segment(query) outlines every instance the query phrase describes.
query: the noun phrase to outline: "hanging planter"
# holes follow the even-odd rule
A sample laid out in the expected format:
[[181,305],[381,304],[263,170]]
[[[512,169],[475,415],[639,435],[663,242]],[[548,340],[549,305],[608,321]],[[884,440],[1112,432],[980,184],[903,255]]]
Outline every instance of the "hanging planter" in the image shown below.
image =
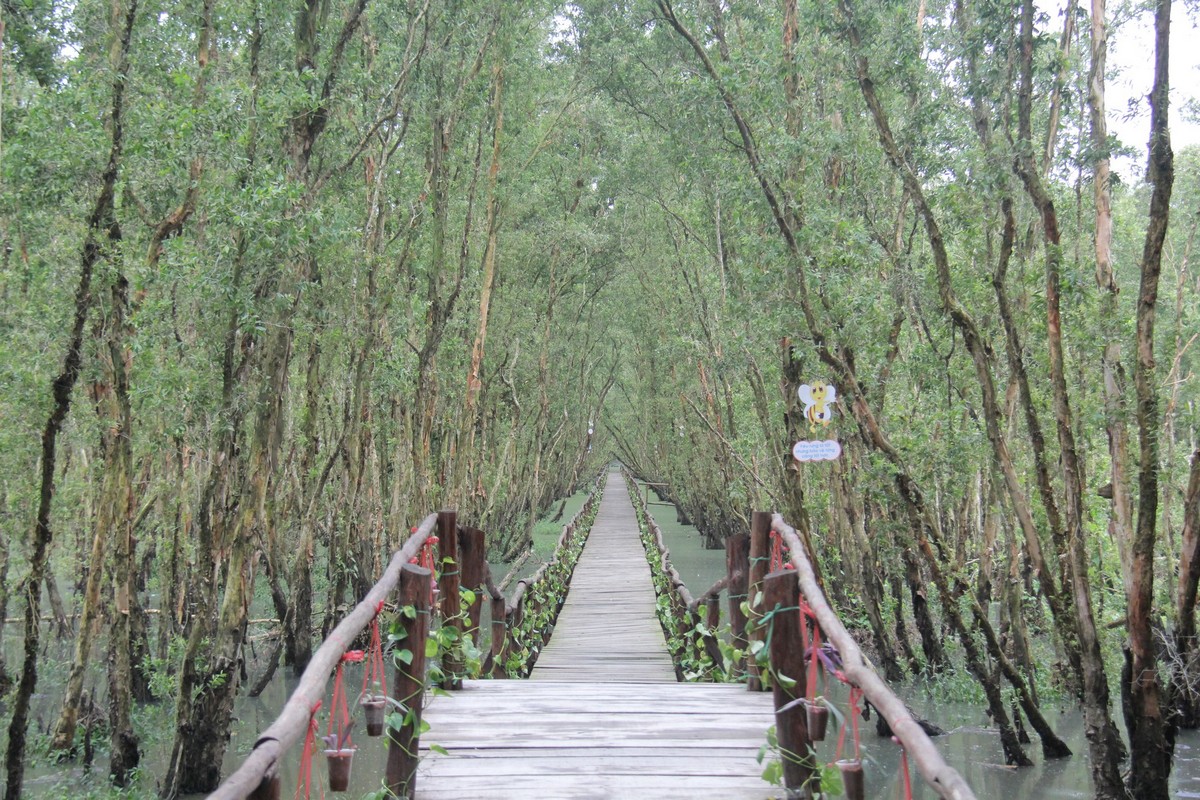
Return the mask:
[[388,697],[384,694],[365,694],[359,702],[363,710],[367,735],[371,737],[378,737],[383,734],[385,715]]
[[324,751],[327,761],[329,784],[329,790],[335,792],[344,792],[349,789],[352,761],[356,748],[346,748],[344,749],[328,749]]
[[826,734],[829,714],[829,710],[821,699],[811,700],[806,704],[807,716],[807,724],[810,741],[824,741]]
[[352,760],[355,750],[350,737],[355,721],[349,714],[343,678],[343,668],[345,663],[356,663],[364,660],[364,651],[348,651],[342,655],[337,666],[327,734],[321,738],[325,744],[324,752],[327,762],[330,792],[343,792],[348,790]]
[[366,664],[363,675],[363,686],[359,701],[363,710],[367,735],[373,737],[378,737],[383,734],[385,715],[388,699],[383,649],[379,623],[379,616],[383,609],[385,603],[381,600],[377,605],[371,623],[371,638],[369,648],[365,654]]
[[847,800],[865,800],[865,787],[863,767],[859,759],[844,759],[836,762],[841,774],[843,788]]

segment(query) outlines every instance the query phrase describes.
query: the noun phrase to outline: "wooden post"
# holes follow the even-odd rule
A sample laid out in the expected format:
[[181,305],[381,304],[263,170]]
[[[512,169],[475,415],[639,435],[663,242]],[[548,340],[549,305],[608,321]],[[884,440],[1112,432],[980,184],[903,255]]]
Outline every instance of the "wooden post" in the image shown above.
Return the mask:
[[278,773],[277,765],[271,768],[263,778],[258,787],[248,796],[248,800],[280,800],[282,791],[281,784],[281,779]]
[[706,614],[705,623],[706,627],[711,631],[717,631],[720,626],[720,598],[719,594],[713,594],[706,599],[705,604],[705,610]]
[[[439,573],[439,606],[443,625],[455,628],[461,637],[463,629],[462,621],[458,616],[460,609],[461,562],[459,553],[456,520],[456,511],[444,510],[438,513]],[[461,679],[462,664],[460,647],[456,644],[443,654],[441,664],[444,675],[441,689],[460,689],[462,684]]]
[[[403,640],[397,643],[393,658],[396,663],[395,675],[393,684],[395,696],[402,705],[406,720],[398,730],[389,725],[386,730],[388,742],[386,772],[386,781],[389,793],[403,800],[412,800],[415,795],[416,772],[419,759],[419,738],[425,686],[426,662],[426,645],[430,621],[429,584],[432,575],[428,569],[412,564],[405,564],[401,570],[397,602],[401,610],[400,619],[406,635]],[[411,656],[411,663],[405,664],[399,654],[406,650]],[[416,612],[411,618],[405,614],[405,609],[411,607]]]
[[485,591],[484,583],[486,546],[484,533],[480,528],[460,527],[458,531],[461,565],[461,585],[475,593],[475,599],[468,609],[468,617],[467,634],[472,636],[477,646],[480,642],[481,636],[479,629],[482,607],[482,598]]
[[[804,697],[805,675],[799,607],[799,581],[796,571],[782,570],[767,574],[764,583],[764,613],[776,612],[770,618],[770,658],[777,739],[783,760],[784,782],[790,798],[810,798],[818,788],[815,764],[811,751],[807,722],[806,706],[797,700]],[[781,676],[791,679],[789,686],[785,686]]]
[[[765,631],[757,623],[763,613],[761,602],[754,602],[761,592],[764,577],[768,571],[770,560],[770,535],[771,513],[756,511],[751,514],[749,557],[749,566],[747,592],[751,608],[750,618],[755,624],[748,635],[751,646],[754,642],[765,642]],[[752,652],[748,652],[748,690],[753,691],[761,691],[764,687],[760,675],[760,668]]]
[[492,678],[503,678],[507,677],[505,666],[508,633],[506,615],[506,603],[503,597],[491,599],[491,642]]
[[[749,539],[748,534],[735,534],[726,539],[726,551],[728,586],[728,605],[731,628],[731,644],[736,648],[745,650],[747,646],[745,630],[746,624],[746,617],[741,605],[746,598],[748,581]],[[744,671],[744,662],[732,665],[735,673]]]

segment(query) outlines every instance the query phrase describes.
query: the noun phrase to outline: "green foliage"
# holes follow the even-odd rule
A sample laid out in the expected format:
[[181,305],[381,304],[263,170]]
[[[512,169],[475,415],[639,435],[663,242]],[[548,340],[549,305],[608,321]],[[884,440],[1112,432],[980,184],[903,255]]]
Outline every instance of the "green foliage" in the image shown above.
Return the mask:
[[668,649],[677,668],[687,681],[719,681],[735,679],[731,665],[737,662],[736,656],[731,660],[727,659],[724,665],[714,663],[704,643],[706,637],[714,638],[723,649],[727,647],[723,633],[710,631],[698,620],[690,629],[684,630],[681,621],[685,612],[680,598],[676,595],[669,576],[663,569],[662,555],[651,529],[652,521],[634,482],[629,482],[627,486],[639,525],[640,536],[651,572],[656,594],[656,614],[664,633]]

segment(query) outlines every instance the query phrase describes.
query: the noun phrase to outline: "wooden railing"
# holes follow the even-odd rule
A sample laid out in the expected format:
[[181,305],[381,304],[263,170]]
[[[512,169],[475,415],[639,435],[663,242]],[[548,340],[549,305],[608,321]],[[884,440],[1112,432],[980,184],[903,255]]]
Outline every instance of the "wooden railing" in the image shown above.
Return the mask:
[[[350,645],[367,627],[376,615],[381,603],[391,598],[402,604],[412,603],[428,612],[429,570],[411,563],[434,531],[447,538],[454,529],[454,514],[450,512],[426,517],[401,548],[393,556],[380,581],[374,585],[367,595],[334,629],[314,654],[296,689],[286,702],[279,716],[258,738],[243,764],[209,796],[209,800],[239,800],[243,798],[278,798],[280,794],[279,766],[283,755],[307,733],[314,708],[324,699],[329,677]],[[387,781],[398,795],[405,780],[406,765],[399,761],[393,764],[390,758],[387,768]],[[413,630],[413,650],[423,657],[425,649],[419,630]],[[389,736],[398,746],[402,740],[398,732],[389,731]],[[396,687],[397,696],[406,696],[402,687]],[[419,731],[419,709],[416,713],[416,730]],[[426,627],[428,618],[427,614],[420,616]],[[403,680],[397,670],[397,684]],[[402,751],[400,746],[388,750]]]
[[[726,538],[726,575],[697,597],[693,597],[674,568],[658,528],[636,488],[629,493],[645,516],[661,555],[663,570],[670,577],[671,603],[679,621],[680,637],[695,636],[702,606],[704,626],[710,637],[721,625],[720,596],[723,591],[727,597],[730,645],[745,655],[731,667],[731,678],[744,676],[751,691],[758,691],[771,682],[776,712],[776,734],[783,761],[783,779],[790,796],[811,796],[818,772],[808,728],[803,677],[808,667],[804,643],[803,625],[816,624],[825,640],[835,647],[841,662],[840,677],[859,691],[881,715],[924,781],[941,797],[950,800],[974,800],[975,796],[960,774],[948,764],[902,700],[871,667],[825,597],[799,534],[778,514],[752,512],[750,532]],[[772,531],[782,539],[788,568],[769,572]],[[795,681],[768,681],[751,652],[767,648],[771,669]],[[773,610],[799,609],[802,596],[812,616],[806,620],[799,613],[773,614]],[[632,483],[635,477],[626,472],[626,479]]]
[[[536,589],[541,581],[568,578],[573,564],[564,555],[588,531],[580,529],[580,520],[594,509],[598,499],[599,478],[583,506],[564,527],[553,555],[532,577],[520,581],[508,600],[493,581],[486,558],[485,534],[481,529],[458,526],[454,510],[428,515],[391,559],[381,578],[329,635],[315,653],[277,719],[260,734],[246,760],[209,796],[209,800],[273,800],[281,796],[279,770],[282,757],[307,734],[314,710],[325,697],[329,678],[352,643],[360,637],[388,600],[405,612],[396,617],[404,629],[399,638],[411,662],[394,664],[393,701],[404,712],[404,723],[387,729],[385,784],[393,796],[408,799],[414,795],[427,667],[426,644],[434,617],[479,641],[483,596],[489,596],[492,612],[490,649],[482,674],[506,678],[504,663],[524,614],[539,610],[543,597]],[[443,653],[443,688],[460,688],[462,668],[455,647]],[[422,549],[437,542],[436,575],[419,563]],[[474,597],[461,614],[461,588],[469,589]],[[438,602],[433,602],[430,580],[436,577]],[[548,632],[542,630],[539,648]]]

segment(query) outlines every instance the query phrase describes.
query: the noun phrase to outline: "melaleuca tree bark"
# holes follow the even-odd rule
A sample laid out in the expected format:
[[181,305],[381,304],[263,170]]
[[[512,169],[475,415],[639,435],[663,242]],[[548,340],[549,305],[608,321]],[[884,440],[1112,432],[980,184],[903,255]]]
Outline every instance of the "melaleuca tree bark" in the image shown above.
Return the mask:
[[97,525],[109,525],[111,543],[107,572],[113,578],[109,619],[108,671],[110,749],[110,778],[116,786],[127,787],[140,760],[139,741],[132,724],[133,677],[133,616],[136,604],[134,577],[135,564],[132,437],[133,423],[130,399],[129,372],[132,356],[128,346],[129,285],[122,272],[117,271],[111,285],[103,363],[110,390],[101,401],[103,422],[107,425],[101,504]]
[[1018,91],[1018,133],[1014,167],[1040,217],[1045,253],[1047,337],[1051,391],[1061,456],[1065,514],[1064,525],[1067,541],[1067,560],[1083,667],[1085,729],[1089,743],[1094,787],[1098,798],[1124,798],[1128,796],[1118,769],[1125,750],[1110,714],[1109,691],[1092,602],[1086,543],[1083,475],[1065,374],[1061,310],[1062,252],[1056,209],[1033,162],[1032,138],[1034,3],[1027,0],[1021,6],[1020,39],[1020,83]]
[[1129,692],[1133,715],[1125,717],[1130,739],[1131,767],[1128,786],[1134,798],[1149,800],[1169,798],[1169,782],[1174,746],[1174,736],[1164,689],[1160,679],[1157,649],[1154,637],[1154,560],[1158,531],[1158,513],[1160,457],[1159,434],[1161,423],[1155,355],[1155,329],[1163,251],[1167,232],[1174,179],[1174,158],[1169,135],[1169,49],[1171,18],[1171,0],[1157,0],[1155,15],[1154,85],[1150,93],[1151,119],[1148,180],[1153,187],[1142,254],[1136,320],[1136,357],[1134,375],[1139,446],[1137,519],[1131,547],[1132,560],[1127,619],[1132,676]]
[[[256,277],[254,292],[270,322],[265,333],[242,332],[235,318],[227,334],[224,395],[231,410],[234,391],[252,368],[258,370],[259,384],[250,390],[256,399],[246,461],[236,481],[226,472],[239,457],[240,424],[226,431],[222,448],[227,456],[215,470],[206,491],[207,504],[201,510],[219,547],[207,550],[212,566],[197,564],[201,574],[219,569],[224,584],[213,581],[204,588],[210,603],[198,614],[189,636],[181,673],[175,737],[161,794],[166,798],[193,791],[212,791],[220,782],[220,766],[228,741],[234,698],[239,687],[245,635],[256,572],[255,544],[271,524],[267,501],[277,469],[293,337],[293,318],[300,303],[303,286],[315,276],[316,260],[310,246],[297,253],[281,254],[282,265],[268,265]],[[311,88],[307,104],[292,117],[283,148],[288,158],[288,177],[300,198],[292,213],[301,216],[312,201],[314,148],[329,121],[337,80],[352,39],[369,0],[355,0],[345,7],[340,28],[324,64],[323,75],[316,75],[319,40],[325,16],[319,2],[306,3],[298,17],[294,42],[294,66],[296,78]],[[241,339],[241,352],[250,352],[236,367],[233,343]],[[258,69],[256,57],[252,59],[252,76]],[[230,498],[217,506],[222,496]]]
[[[9,595],[8,582],[10,551],[8,527],[11,516],[8,500],[8,491],[6,483],[0,482],[0,637],[4,636],[4,626],[7,615]],[[6,694],[11,685],[12,680],[9,674],[7,662],[0,651],[0,694]]]
[[112,73],[111,114],[108,124],[110,144],[106,166],[101,176],[99,193],[88,218],[87,231],[82,250],[79,281],[75,294],[73,322],[68,336],[62,370],[52,383],[53,404],[41,437],[41,479],[38,505],[29,558],[30,571],[23,583],[26,597],[23,664],[20,681],[13,700],[5,761],[6,779],[5,800],[17,800],[22,795],[29,705],[37,686],[40,633],[40,588],[45,581],[49,551],[53,538],[50,516],[55,492],[57,442],[70,410],[73,391],[79,376],[83,353],[83,331],[92,301],[92,279],[96,270],[119,242],[120,232],[115,216],[115,192],[124,151],[124,126],[125,94],[130,68],[129,56],[139,0],[131,0],[126,8],[114,3],[112,18],[112,42],[109,55]]

